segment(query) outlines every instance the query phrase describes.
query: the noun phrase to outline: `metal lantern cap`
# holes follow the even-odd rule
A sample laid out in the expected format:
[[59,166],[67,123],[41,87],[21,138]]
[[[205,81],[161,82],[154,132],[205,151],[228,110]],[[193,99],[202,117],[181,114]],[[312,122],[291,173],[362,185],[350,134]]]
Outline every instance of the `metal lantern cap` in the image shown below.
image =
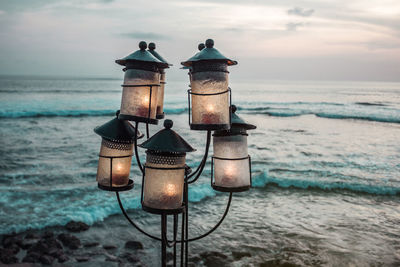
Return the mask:
[[[119,109],[116,113],[116,118],[113,119],[102,125],[95,128],[94,131],[95,133],[108,140],[113,142],[124,143],[133,143],[134,141],[135,128],[132,124],[127,121],[120,120],[118,119]],[[144,135],[138,131],[137,134],[137,139],[141,139]]]
[[192,152],[196,150],[190,146],[181,136],[171,129],[173,125],[173,121],[168,119],[164,121],[164,125],[165,129],[162,130],[157,133],[140,145],[139,146],[147,149],[160,152],[180,153]]
[[[213,47],[215,42],[211,39],[207,39],[205,44],[205,48],[203,49],[185,62],[181,62],[181,64],[187,67],[188,67],[192,66],[193,62],[202,61],[223,61],[227,63],[229,65],[236,65],[237,61],[232,60],[228,58],[221,54],[218,50]],[[200,44],[199,47],[200,49]]]
[[238,108],[234,105],[231,106],[231,111],[232,115],[231,120],[232,127],[241,128],[248,130],[256,129],[256,126],[248,123],[244,120],[241,118],[236,114],[237,109]]
[[[201,51],[205,48],[205,44],[204,43],[200,43],[198,46],[198,50]],[[192,67],[190,66],[184,66],[179,69],[190,69],[191,71]],[[196,56],[199,52],[194,55]]]
[[237,107],[233,104],[231,107],[231,128],[228,130],[223,130],[215,131],[213,135],[214,136],[222,136],[240,134],[246,134],[246,130],[249,130],[256,129],[256,126],[248,123],[236,114]]
[[[169,64],[159,53],[155,51],[156,47],[155,43],[151,42],[150,44],[149,42],[148,48],[148,52],[149,52],[155,57],[162,62],[166,64],[168,65],[164,68],[170,68],[168,67],[173,65],[171,64]],[[161,66],[160,68],[162,68]]]
[[138,44],[140,49],[125,57],[121,59],[116,60],[115,62],[120,65],[125,66],[126,66],[129,61],[137,61],[141,62],[154,63],[157,67],[162,68],[167,68],[169,63],[165,63],[154,56],[150,52],[146,50],[147,46],[147,42],[142,41]]

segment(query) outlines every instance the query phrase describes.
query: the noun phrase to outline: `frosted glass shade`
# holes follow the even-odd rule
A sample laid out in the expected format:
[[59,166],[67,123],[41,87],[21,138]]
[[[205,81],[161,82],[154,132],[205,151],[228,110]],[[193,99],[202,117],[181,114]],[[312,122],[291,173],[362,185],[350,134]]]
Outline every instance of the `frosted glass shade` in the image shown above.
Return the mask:
[[214,182],[215,186],[226,188],[237,188],[250,186],[250,164],[248,156],[247,135],[240,135],[233,135],[213,136],[213,142],[214,156],[213,160]]
[[225,136],[213,136],[213,148],[215,157],[226,158],[240,158],[247,157],[248,155],[247,135],[227,135]]
[[234,188],[250,186],[250,177],[249,160],[248,158],[237,160],[223,160],[214,158],[214,177],[215,175],[214,182],[215,186],[227,188]]
[[164,98],[165,80],[165,73],[161,73],[160,76],[160,86],[158,90],[157,105],[157,110],[156,114],[161,116],[162,115],[164,114],[163,108],[164,104]]
[[103,186],[112,187],[120,187],[128,185],[133,148],[133,144],[117,143],[104,139],[103,138],[100,150],[100,155],[98,164],[97,175],[97,182]]
[[[191,88],[192,118],[191,124],[230,124],[229,115],[229,92],[227,92],[228,88],[228,73],[220,71],[201,71],[191,73]],[[206,95],[208,94],[217,94],[215,95]]]
[[169,155],[163,154],[154,154],[147,152],[143,194],[143,205],[154,209],[163,210],[178,209],[182,207],[185,167],[185,155],[179,155],[173,154]]
[[[121,115],[125,115],[137,117],[156,119],[158,101],[157,103],[160,78],[159,72],[155,72],[146,70],[134,69],[127,69],[125,72],[124,82],[122,96],[120,112]],[[151,91],[149,85],[155,85],[151,87]],[[149,109],[150,111],[150,117],[149,114]]]

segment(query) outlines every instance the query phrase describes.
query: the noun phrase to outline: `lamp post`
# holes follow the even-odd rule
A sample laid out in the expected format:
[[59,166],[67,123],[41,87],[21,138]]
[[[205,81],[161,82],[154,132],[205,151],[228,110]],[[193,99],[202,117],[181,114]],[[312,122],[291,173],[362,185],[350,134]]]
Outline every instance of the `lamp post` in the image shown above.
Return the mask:
[[162,62],[168,65],[164,66],[160,66],[159,68],[160,74],[160,86],[158,91],[157,102],[157,107],[156,118],[158,119],[162,119],[165,117],[163,109],[164,103],[164,93],[166,81],[165,74],[165,68],[169,68],[169,66],[173,66],[167,62],[159,53],[155,51],[156,47],[155,43],[149,43],[149,49],[148,51],[155,57]]
[[[233,193],[248,190],[251,186],[251,160],[247,150],[247,131],[257,127],[247,123],[236,114],[236,107],[231,105],[231,91],[228,85],[227,67],[238,63],[224,56],[214,47],[214,40],[208,39],[204,45],[200,44],[198,53],[182,64],[190,73],[190,90],[188,90],[189,124],[192,130],[207,130],[205,150],[202,159],[193,172],[185,161],[186,153],[196,151],[185,140],[172,129],[173,122],[168,119],[164,121],[164,128],[150,138],[148,124],[157,124],[159,119],[164,116],[163,107],[164,88],[159,83],[166,80],[162,76],[165,68],[169,65],[155,50],[155,44],[151,43],[148,51],[146,42],[140,42],[139,50],[116,62],[124,67],[125,74],[121,104],[121,112],[117,112],[117,117],[105,124],[94,129],[102,138],[97,179],[99,189],[115,192],[122,213],[132,226],[148,237],[161,242],[161,266],[167,266],[166,252],[168,248],[173,248],[173,266],[177,266],[177,257],[179,253],[181,266],[187,266],[189,243],[206,237],[219,227],[228,213]],[[214,154],[211,161],[211,185],[214,190],[229,193],[227,205],[222,217],[210,230],[196,237],[189,237],[188,229],[189,221],[189,204],[188,200],[189,186],[198,180],[202,173],[206,164],[213,130]],[[133,181],[128,178],[133,153],[142,175],[141,204],[144,211],[161,216],[161,234],[157,236],[149,233],[137,225],[128,215],[119,196],[119,192],[133,189]],[[146,124],[147,140],[138,146],[137,140],[144,136],[138,130],[140,121]],[[167,240],[168,216],[173,216],[173,240]],[[137,147],[146,148],[146,163],[141,164]],[[180,253],[177,252],[177,245],[180,245]],[[134,127],[129,121],[135,121]]]

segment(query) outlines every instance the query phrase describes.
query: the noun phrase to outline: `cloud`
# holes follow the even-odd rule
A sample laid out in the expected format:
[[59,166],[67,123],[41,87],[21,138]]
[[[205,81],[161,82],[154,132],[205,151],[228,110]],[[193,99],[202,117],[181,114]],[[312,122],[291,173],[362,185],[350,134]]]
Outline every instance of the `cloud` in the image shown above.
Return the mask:
[[139,39],[145,39],[162,40],[167,40],[171,38],[165,35],[151,32],[131,32],[129,33],[124,33],[118,34],[121,36],[126,38]]
[[299,27],[303,27],[305,24],[301,22],[296,23],[292,22],[288,23],[286,25],[287,30],[290,31],[297,31],[298,26]]
[[6,14],[5,13],[5,11],[1,10],[0,11],[0,15]]
[[287,11],[289,15],[292,15],[305,17],[309,17],[316,11],[313,9],[306,9],[298,7],[293,7],[295,8],[290,9]]

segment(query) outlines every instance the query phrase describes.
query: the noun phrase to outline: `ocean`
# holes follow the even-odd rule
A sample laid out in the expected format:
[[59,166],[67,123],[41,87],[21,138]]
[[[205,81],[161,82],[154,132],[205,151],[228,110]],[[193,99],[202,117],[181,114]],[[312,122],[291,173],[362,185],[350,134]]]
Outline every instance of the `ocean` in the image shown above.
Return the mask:
[[[249,192],[235,193],[230,211],[220,228],[207,238],[190,243],[190,256],[195,257],[210,251],[217,251],[225,255],[229,266],[270,266],[286,263],[290,266],[400,266],[400,83],[372,82],[272,81],[231,81],[233,103],[238,106],[238,114],[252,124],[257,125],[257,129],[249,132],[248,140],[253,170],[253,187]],[[96,181],[97,164],[101,138],[93,132],[93,128],[111,119],[120,105],[122,79],[102,79],[0,76],[0,234],[62,226],[71,220],[82,221],[92,226],[90,232],[83,235],[83,239],[89,241],[106,239],[116,245],[123,245],[126,240],[133,239],[141,241],[145,248],[139,256],[148,266],[157,266],[160,260],[159,243],[148,239],[132,228],[121,214],[115,194],[99,190]],[[189,193],[190,207],[190,236],[194,237],[210,229],[219,219],[225,209],[228,193],[216,193],[210,186],[210,158],[203,174],[197,183],[191,185]],[[174,129],[198,151],[187,155],[187,164],[196,169],[204,151],[206,131],[189,131],[187,108],[188,81],[171,81],[167,79],[165,102],[166,117],[174,121]],[[158,235],[160,217],[143,212],[139,204],[141,176],[134,160],[130,172],[136,188],[120,195],[131,217],[150,232]],[[162,126],[162,120],[158,126],[150,126],[150,133],[155,134]],[[247,256],[236,258],[233,252],[243,252]],[[102,266],[95,263],[83,263],[79,266]],[[139,148],[140,157],[144,163],[144,150]]]

